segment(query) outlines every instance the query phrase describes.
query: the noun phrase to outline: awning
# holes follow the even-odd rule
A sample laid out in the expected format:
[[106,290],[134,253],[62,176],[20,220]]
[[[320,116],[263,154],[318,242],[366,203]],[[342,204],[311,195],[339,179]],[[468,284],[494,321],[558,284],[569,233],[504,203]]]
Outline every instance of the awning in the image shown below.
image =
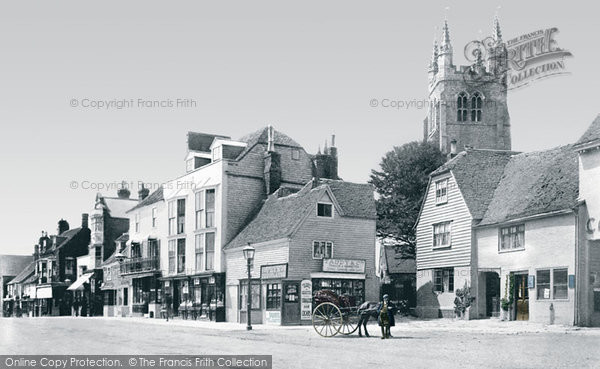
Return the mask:
[[365,278],[365,274],[355,273],[346,273],[324,272],[313,272],[315,273],[311,273],[311,278],[334,279],[349,279],[364,280]]
[[45,287],[37,288],[36,294],[36,298],[40,299],[47,298],[51,298],[53,297],[52,292],[52,287],[50,286],[43,286]]
[[67,290],[74,290],[83,289],[83,284],[89,281],[89,280],[93,274],[94,273],[86,273],[88,274],[84,274],[78,278],[75,282],[68,287]]

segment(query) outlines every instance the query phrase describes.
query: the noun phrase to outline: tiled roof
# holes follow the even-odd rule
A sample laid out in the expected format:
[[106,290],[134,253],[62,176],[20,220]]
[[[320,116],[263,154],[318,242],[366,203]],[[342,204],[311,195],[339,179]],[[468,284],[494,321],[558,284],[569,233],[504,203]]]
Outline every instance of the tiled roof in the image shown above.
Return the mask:
[[600,140],[600,114],[599,114],[581,137],[576,143],[577,146],[586,144],[590,143],[594,141]]
[[382,245],[385,254],[387,266],[387,274],[402,273],[416,273],[416,260],[413,258],[406,258],[400,250],[401,246],[391,245]]
[[193,132],[188,132],[187,145],[188,143],[188,150],[207,152],[211,152],[210,147],[214,139],[217,138],[230,139],[230,137],[221,135],[217,135],[201,133]]
[[163,196],[163,190],[162,186],[148,196],[147,197],[132,208],[127,211],[127,213],[128,213],[136,209],[156,203],[156,202],[163,201],[164,197]]
[[32,261],[14,278],[7,284],[16,284],[21,283],[35,273],[35,263],[36,262]]
[[321,179],[319,183],[327,184],[333,193],[337,201],[341,207],[345,216],[351,217],[368,218],[376,219],[377,216],[374,197],[374,188],[369,184],[363,184],[347,182],[340,180]]
[[254,219],[227,245],[225,249],[244,246],[250,243],[264,242],[289,237],[305,218],[309,212],[314,210],[317,202],[329,187],[345,216],[375,219],[375,204],[372,187],[368,185],[363,185],[339,181],[325,181],[313,188],[312,180],[300,191],[291,195],[283,197],[278,197],[279,191],[277,191],[267,199]]
[[473,219],[482,219],[504,171],[505,166],[516,152],[493,150],[483,150],[471,149],[462,152],[433,172],[430,176],[434,177],[447,171],[451,171],[456,181]]
[[136,199],[108,197],[103,197],[104,203],[106,206],[109,213],[112,218],[128,218],[127,211],[131,209],[135,205],[137,204],[138,200]]
[[[268,127],[265,127],[257,131],[244,136],[238,140],[247,143],[246,147],[238,157],[238,159],[246,155],[255,145],[260,144],[268,144]],[[274,130],[274,145],[288,146],[293,147],[302,148],[302,146],[285,134],[279,131]]]
[[480,224],[485,225],[493,224],[533,215],[555,211],[570,209],[576,205],[578,194],[579,179],[578,172],[578,157],[571,144],[548,150],[515,155],[506,166],[501,180],[494,193],[493,198]]

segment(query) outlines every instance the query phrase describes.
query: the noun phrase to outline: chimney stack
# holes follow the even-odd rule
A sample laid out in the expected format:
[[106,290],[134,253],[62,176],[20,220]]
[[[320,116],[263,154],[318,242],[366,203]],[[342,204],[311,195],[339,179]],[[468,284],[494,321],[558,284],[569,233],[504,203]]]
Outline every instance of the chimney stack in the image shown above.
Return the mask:
[[130,196],[130,192],[128,188],[127,187],[127,182],[123,181],[122,180],[121,187],[117,193],[119,198],[124,199],[128,199]]
[[69,230],[70,228],[69,224],[66,220],[62,219],[60,219],[58,223],[58,235],[60,235]]
[[139,199],[140,201],[145,199],[149,194],[150,192],[148,188],[145,188],[143,182],[141,188],[138,192]]
[[338,174],[338,164],[337,149],[335,146],[335,135],[332,135],[331,146],[332,147],[328,147],[327,142],[325,142],[325,148],[322,154],[319,149],[319,152],[315,156],[313,162],[313,166],[314,170],[313,177],[318,178],[331,179],[335,180],[339,179]]
[[81,227],[85,229],[86,228],[88,228],[88,223],[89,215],[87,213],[83,213],[82,216],[82,220]]
[[272,125],[269,125],[267,129],[268,137],[268,144],[267,151],[269,152],[273,152],[275,151],[274,138],[274,130]]
[[450,142],[450,151],[447,155],[447,160],[449,160],[453,158],[457,155],[457,141],[454,139],[453,138]]

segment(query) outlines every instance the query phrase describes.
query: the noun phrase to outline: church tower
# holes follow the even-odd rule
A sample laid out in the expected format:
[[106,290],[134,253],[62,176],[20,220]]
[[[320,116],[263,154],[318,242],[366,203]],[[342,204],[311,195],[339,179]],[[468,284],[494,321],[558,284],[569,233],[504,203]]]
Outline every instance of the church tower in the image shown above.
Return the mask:
[[473,65],[456,67],[453,63],[453,51],[448,23],[444,23],[440,44],[434,41],[432,58],[428,68],[429,86],[429,110],[424,122],[424,140],[437,143],[444,154],[455,154],[469,147],[480,149],[511,150],[510,120],[507,105],[507,83],[506,79],[507,53],[506,47],[502,39],[499,21],[495,17],[493,25],[493,36],[479,43],[472,43],[466,48],[473,60]]

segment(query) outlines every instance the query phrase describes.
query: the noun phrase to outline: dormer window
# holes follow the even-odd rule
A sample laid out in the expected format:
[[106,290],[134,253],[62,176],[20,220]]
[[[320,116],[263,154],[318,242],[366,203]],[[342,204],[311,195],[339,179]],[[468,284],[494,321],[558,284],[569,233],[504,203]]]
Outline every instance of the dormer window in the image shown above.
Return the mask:
[[212,158],[213,162],[216,161],[220,160],[222,157],[222,146],[218,146],[212,149]]
[[448,202],[448,196],[447,192],[448,184],[448,179],[444,179],[439,181],[438,180],[435,184],[436,196],[436,204],[444,204]]
[[322,217],[332,218],[333,216],[333,205],[329,203],[318,203],[317,206],[317,216]]

